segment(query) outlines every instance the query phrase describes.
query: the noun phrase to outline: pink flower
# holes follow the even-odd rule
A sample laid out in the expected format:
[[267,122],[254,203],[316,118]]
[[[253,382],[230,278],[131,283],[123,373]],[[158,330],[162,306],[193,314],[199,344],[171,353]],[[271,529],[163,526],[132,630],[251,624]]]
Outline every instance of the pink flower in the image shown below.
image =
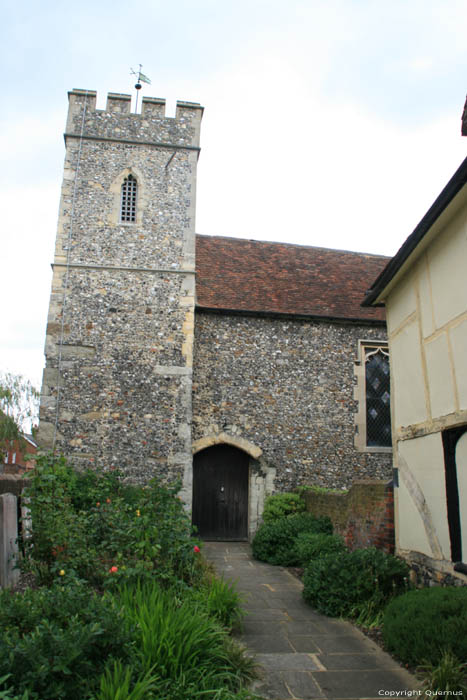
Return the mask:
[[200,549],[196,544],[193,548],[193,550],[196,554],[200,553],[201,550]]
[[109,569],[109,573],[114,573],[118,572],[118,567],[114,565],[115,566],[113,566]]

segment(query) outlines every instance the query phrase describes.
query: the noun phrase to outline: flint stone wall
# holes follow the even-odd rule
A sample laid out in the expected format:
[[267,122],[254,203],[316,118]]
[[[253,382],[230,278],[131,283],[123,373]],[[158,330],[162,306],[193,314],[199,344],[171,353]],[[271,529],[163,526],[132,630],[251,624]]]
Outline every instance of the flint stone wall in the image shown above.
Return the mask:
[[356,402],[354,398],[354,367],[359,339],[386,339],[385,328],[372,326],[283,318],[226,315],[196,311],[193,386],[193,439],[198,440],[222,432],[238,436],[258,446],[263,452],[263,459],[276,469],[275,490],[289,490],[301,484],[312,484],[335,488],[349,488],[355,480],[374,479],[388,480],[391,476],[392,455],[358,452],[354,445]]
[[[164,101],[145,97],[141,114],[130,114],[130,96],[109,94],[106,110],[95,110],[96,93],[76,90],[71,92],[65,139],[66,151],[46,340],[46,365],[41,396],[39,445],[61,451],[77,466],[120,467],[132,481],[143,483],[155,475],[172,480],[183,476],[187,492],[191,490],[191,382],[194,312],[194,228],[196,173],[202,107],[189,103],[178,103],[176,117],[166,119]],[[120,222],[121,185],[130,173],[138,182],[135,223]]]

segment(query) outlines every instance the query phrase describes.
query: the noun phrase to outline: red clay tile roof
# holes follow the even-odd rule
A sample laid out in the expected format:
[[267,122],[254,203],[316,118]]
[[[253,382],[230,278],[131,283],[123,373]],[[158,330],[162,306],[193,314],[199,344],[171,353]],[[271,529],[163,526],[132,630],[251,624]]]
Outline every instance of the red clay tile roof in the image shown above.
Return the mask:
[[384,308],[362,308],[361,303],[368,289],[390,259],[380,256],[314,247],[215,236],[197,235],[196,239],[197,307],[221,310],[278,313],[348,319],[384,320]]

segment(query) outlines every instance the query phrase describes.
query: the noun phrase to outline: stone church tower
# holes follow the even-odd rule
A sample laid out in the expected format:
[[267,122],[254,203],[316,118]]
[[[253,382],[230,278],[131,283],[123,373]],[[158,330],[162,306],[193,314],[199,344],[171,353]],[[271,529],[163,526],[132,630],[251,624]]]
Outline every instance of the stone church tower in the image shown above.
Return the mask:
[[74,465],[122,468],[134,482],[143,482],[154,476],[183,479],[185,495],[191,501],[191,404],[195,290],[195,215],[196,175],[202,107],[196,103],[177,102],[176,118],[165,117],[165,100],[143,97],[141,114],[130,113],[130,96],[109,93],[106,110],[96,110],[96,92],[75,90],[69,93],[69,109],[65,135],[66,151],[46,340],[46,359],[41,400],[40,445],[65,453]]

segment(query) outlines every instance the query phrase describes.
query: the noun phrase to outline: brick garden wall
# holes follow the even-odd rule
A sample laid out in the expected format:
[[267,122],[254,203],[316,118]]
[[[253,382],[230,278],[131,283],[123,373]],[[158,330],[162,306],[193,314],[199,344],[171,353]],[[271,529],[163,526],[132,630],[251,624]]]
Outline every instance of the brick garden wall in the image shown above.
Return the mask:
[[376,481],[356,481],[348,492],[342,494],[309,492],[304,495],[308,511],[316,515],[328,515],[332,520],[335,532],[343,536],[347,545],[351,550],[373,546],[392,554],[394,550],[394,510],[393,487],[392,482]]

